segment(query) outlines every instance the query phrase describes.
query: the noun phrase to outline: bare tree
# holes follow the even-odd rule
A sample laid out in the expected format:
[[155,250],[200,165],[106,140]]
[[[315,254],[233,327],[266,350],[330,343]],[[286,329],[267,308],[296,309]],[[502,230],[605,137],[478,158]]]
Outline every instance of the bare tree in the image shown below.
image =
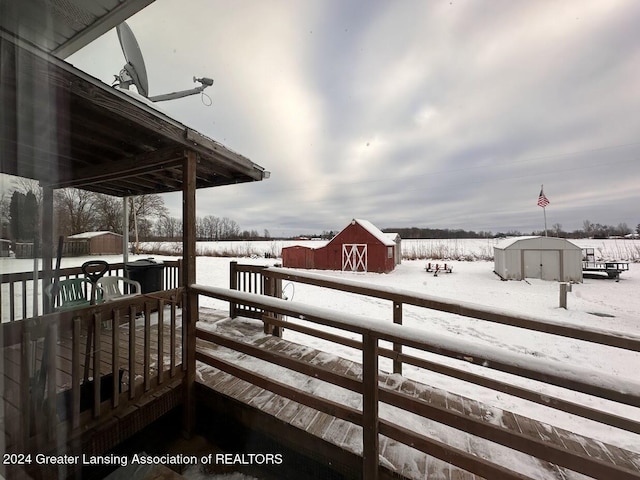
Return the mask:
[[16,177],[13,182],[15,186],[15,190],[20,192],[26,195],[30,192],[34,195],[37,201],[38,206],[42,205],[43,191],[38,181],[32,179],[20,177]]
[[58,220],[58,233],[62,235],[70,235],[93,230],[96,224],[96,217],[94,208],[94,194],[88,191],[71,188],[67,188],[56,191],[55,198],[55,208]]
[[158,195],[152,194],[133,197],[129,197],[129,225],[133,227],[135,243],[135,248],[136,254],[139,250],[139,242],[140,236],[145,237],[149,236],[151,232],[152,219],[156,218],[160,218],[168,215],[168,211],[164,204],[164,200]]
[[123,234],[123,209],[122,200],[119,198],[103,194],[95,194],[94,205],[96,216],[96,226],[99,230],[110,231],[120,234]]
[[181,236],[182,230],[182,223],[181,219],[180,219],[166,215],[161,217],[155,224],[157,234],[159,237],[168,238],[177,238]]
[[616,229],[617,231],[616,233],[621,236],[627,235],[627,234],[631,233],[631,230],[625,222],[621,222],[623,223],[619,223]]

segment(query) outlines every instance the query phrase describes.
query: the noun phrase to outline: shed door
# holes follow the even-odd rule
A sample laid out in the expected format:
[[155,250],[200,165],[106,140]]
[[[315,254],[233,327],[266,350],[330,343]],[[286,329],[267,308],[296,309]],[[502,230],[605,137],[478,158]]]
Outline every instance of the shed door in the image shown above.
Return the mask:
[[342,271],[360,271],[367,272],[367,244],[343,244],[342,249]]
[[560,252],[557,250],[524,250],[524,278],[537,278],[545,280],[560,280]]

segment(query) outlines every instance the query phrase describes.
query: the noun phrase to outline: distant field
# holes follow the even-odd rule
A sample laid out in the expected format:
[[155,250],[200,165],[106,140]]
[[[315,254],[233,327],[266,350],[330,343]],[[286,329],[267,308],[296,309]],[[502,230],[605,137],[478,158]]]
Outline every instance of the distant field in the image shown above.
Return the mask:
[[[493,260],[493,247],[501,241],[497,239],[410,239],[402,241],[402,253],[404,259],[441,259],[471,261],[476,260]],[[294,245],[317,247],[324,245],[326,241],[238,241],[198,242],[196,249],[199,256],[248,257],[252,256],[277,258],[281,257],[281,251],[283,247]],[[597,259],[640,262],[640,239],[609,239],[605,240],[579,239],[571,241],[583,248],[594,248]],[[141,245],[143,252],[151,254],[176,255],[181,254],[181,242],[146,242]]]

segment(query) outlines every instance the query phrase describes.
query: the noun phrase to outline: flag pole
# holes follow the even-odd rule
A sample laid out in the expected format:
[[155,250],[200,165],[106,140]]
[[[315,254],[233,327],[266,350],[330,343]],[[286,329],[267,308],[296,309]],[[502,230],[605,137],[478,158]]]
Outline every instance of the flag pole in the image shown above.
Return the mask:
[[[546,205],[543,204],[544,225],[545,238],[546,236],[547,238],[547,226],[546,209]],[[542,183],[541,188],[541,195],[546,198],[546,196],[544,196],[543,185]]]
[[547,225],[546,210],[546,206],[550,203],[546,196],[545,197],[544,192],[543,185],[541,185],[540,193],[538,199],[537,205],[543,208],[544,222],[544,227],[545,237],[547,237]]

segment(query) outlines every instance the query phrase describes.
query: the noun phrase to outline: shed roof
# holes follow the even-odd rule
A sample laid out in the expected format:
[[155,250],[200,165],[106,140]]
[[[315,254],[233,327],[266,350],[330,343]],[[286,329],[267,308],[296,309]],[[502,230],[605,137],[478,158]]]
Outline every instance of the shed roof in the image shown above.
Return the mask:
[[86,232],[68,236],[67,238],[70,239],[89,239],[108,234],[117,236],[122,237],[122,235],[109,231],[97,231],[95,232]]
[[503,240],[493,247],[500,250],[511,248],[522,248],[532,243],[537,243],[540,245],[552,245],[556,248],[564,247],[564,249],[576,249],[580,250],[582,248],[563,238],[555,237],[529,236],[523,236],[519,237],[515,237]]

